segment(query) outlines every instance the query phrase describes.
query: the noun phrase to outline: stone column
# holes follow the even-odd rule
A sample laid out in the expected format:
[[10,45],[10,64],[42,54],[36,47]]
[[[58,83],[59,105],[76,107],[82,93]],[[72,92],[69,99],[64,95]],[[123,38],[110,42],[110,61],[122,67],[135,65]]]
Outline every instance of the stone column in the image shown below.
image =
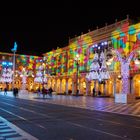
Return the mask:
[[66,95],[68,95],[68,78],[66,78]]
[[51,88],[52,86],[52,78],[51,80]]
[[103,85],[104,90],[103,88],[104,92],[103,90],[104,94],[105,95],[106,95],[107,89],[107,82],[106,80],[104,84]]
[[[96,93],[97,90],[97,87],[96,82],[98,81],[94,80],[94,85],[95,93],[94,97],[95,96],[97,95],[97,91]],[[93,88],[92,90],[92,95],[93,93]]]
[[57,93],[57,79],[55,79],[55,84],[54,89]]
[[62,93],[62,79],[60,79],[60,89],[59,93]]
[[81,84],[82,84],[80,80],[80,78],[78,83],[79,95],[81,92]]
[[130,80],[130,94],[134,94],[133,87],[133,77],[131,77]]
[[87,79],[86,81],[86,95],[89,95],[90,93],[90,83]]
[[113,91],[113,95],[115,98],[116,90],[116,78],[114,78]]
[[72,95],[75,94],[75,84],[73,80],[72,83]]

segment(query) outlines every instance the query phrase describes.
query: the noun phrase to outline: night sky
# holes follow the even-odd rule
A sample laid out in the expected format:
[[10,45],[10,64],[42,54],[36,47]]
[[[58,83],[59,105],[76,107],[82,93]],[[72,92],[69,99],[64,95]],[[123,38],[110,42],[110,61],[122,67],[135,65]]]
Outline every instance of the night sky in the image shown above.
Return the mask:
[[121,20],[125,19],[128,13],[132,19],[136,20],[140,19],[140,12],[138,7],[137,9],[137,4],[134,6],[131,5],[127,6],[121,6],[121,4],[115,4],[114,0],[109,6],[108,3],[101,3],[101,0],[98,4],[97,2],[94,4],[90,2],[82,3],[84,4],[65,1],[65,3],[40,4],[36,3],[37,4],[22,4],[21,2],[19,6],[10,7],[10,3],[6,8],[1,6],[0,7],[0,52],[11,52],[11,48],[13,47],[14,41],[17,41],[18,47],[17,54],[37,55],[41,56],[42,54],[58,47],[63,47],[68,45],[68,37],[73,38],[76,34],[77,36],[81,34],[81,32],[86,33],[88,32],[88,29],[92,30],[96,29],[96,26],[103,27],[106,23],[111,24],[115,22],[115,19]]

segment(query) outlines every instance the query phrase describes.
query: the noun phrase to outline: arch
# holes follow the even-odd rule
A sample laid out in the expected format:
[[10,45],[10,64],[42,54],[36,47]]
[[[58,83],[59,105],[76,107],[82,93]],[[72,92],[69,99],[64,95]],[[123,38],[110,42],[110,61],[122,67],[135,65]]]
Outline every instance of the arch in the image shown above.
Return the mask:
[[140,96],[140,74],[136,74],[133,78],[133,91],[134,89],[133,93],[137,96]]
[[60,79],[57,79],[56,92],[59,93],[60,91]]
[[86,94],[86,83],[85,78],[81,78],[80,81],[80,90],[81,94]]
[[[89,94],[92,95],[92,91],[94,87],[94,82],[97,82],[94,80],[92,80],[90,84],[90,89]],[[97,83],[96,86],[95,90],[97,91]]]
[[61,89],[63,94],[65,91],[66,93],[66,79],[62,79],[61,83],[62,82],[61,86],[62,85]]
[[113,93],[113,86],[114,80],[112,79],[110,79],[106,81],[106,95],[107,95],[111,96]]
[[34,91],[33,84],[34,84],[34,80],[33,77],[28,77],[27,80],[26,89],[30,91]]
[[52,88],[54,92],[55,90],[55,79],[53,77],[52,82]]
[[68,80],[68,94],[71,94],[72,92],[72,79],[70,77]]
[[[19,89],[20,89],[22,85],[21,86],[21,81],[18,77],[17,79],[16,77],[14,86],[18,88]],[[9,84],[9,88],[11,89],[12,88],[12,84]]]
[[51,86],[51,78],[49,78],[47,84],[47,88],[50,88]]
[[121,93],[122,89],[122,80],[121,79],[117,79],[116,84],[116,93]]

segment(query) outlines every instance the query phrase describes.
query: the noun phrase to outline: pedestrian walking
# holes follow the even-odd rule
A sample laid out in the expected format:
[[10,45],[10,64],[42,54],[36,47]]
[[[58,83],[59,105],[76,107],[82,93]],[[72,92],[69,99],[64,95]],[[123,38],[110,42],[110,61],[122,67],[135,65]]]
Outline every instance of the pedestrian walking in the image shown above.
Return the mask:
[[16,89],[16,97],[18,97],[18,88],[16,87],[15,91]]
[[16,86],[13,90],[13,93],[14,97],[18,97],[18,88]]
[[41,94],[40,86],[37,91],[38,93],[38,97],[40,97],[40,92]]
[[45,98],[46,90],[44,86],[42,89],[42,93],[44,99]]
[[52,94],[53,90],[50,86],[49,91],[49,96],[52,97]]
[[98,96],[101,96],[101,91],[99,89],[98,94]]
[[93,98],[95,95],[95,88],[93,88]]
[[4,91],[4,95],[7,95],[7,88],[5,86]]

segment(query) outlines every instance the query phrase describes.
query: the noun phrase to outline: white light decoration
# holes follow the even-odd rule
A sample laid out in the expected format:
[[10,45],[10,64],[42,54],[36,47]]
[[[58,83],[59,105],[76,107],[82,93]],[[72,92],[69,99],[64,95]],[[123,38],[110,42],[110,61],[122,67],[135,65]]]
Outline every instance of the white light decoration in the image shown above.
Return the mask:
[[109,72],[107,70],[106,62],[104,52],[101,52],[100,56],[100,58],[98,53],[95,53],[93,61],[90,67],[90,71],[86,76],[86,77],[89,81],[94,80],[100,80],[98,81],[106,80],[110,78]]
[[111,65],[112,62],[111,61],[107,61],[106,63],[108,66]]
[[[34,82],[39,83],[47,83],[47,78],[45,76],[45,72],[44,74],[45,70],[44,72],[45,67],[45,63],[43,63],[43,64],[39,66],[39,69],[38,67],[36,74],[36,78],[33,74],[33,77],[35,77],[34,80]],[[42,59],[41,62],[43,62]]]
[[12,81],[12,77],[13,73],[11,68],[4,68],[2,72],[2,77],[0,78],[0,82],[4,83],[8,82],[6,83],[11,83]]
[[122,84],[122,93],[124,94],[128,94],[129,92],[129,78],[128,80],[129,76],[129,66],[130,62],[134,55],[134,51],[130,53],[130,55],[126,58],[122,58],[120,53],[116,50],[114,51],[116,52],[119,62],[120,60],[121,66],[121,70]]
[[134,62],[135,62],[136,65],[139,65],[140,63],[140,61],[136,58]]

